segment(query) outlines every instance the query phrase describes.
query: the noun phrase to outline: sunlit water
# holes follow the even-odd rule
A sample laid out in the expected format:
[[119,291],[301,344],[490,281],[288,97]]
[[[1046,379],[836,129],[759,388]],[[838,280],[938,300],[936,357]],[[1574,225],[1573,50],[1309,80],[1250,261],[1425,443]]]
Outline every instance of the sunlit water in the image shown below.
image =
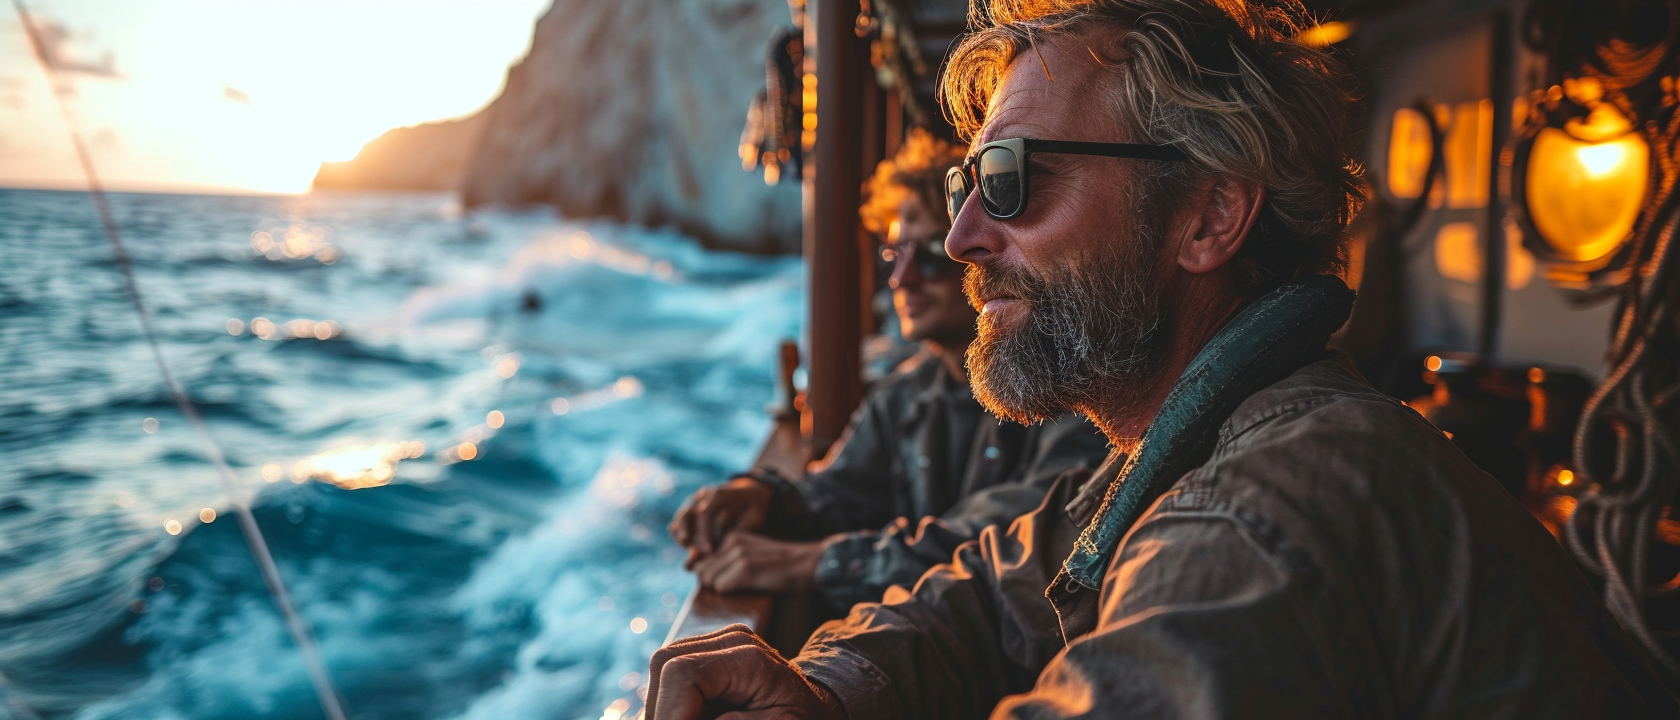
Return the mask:
[[[777,341],[798,332],[799,261],[703,251],[681,236],[595,223],[567,223],[545,212],[461,214],[448,196],[336,195],[274,198],[116,195],[113,203],[169,360],[227,454],[299,607],[318,635],[330,672],[353,718],[598,718],[626,708],[690,581],[663,526],[686,491],[748,461],[767,428]],[[87,718],[321,718],[302,661],[266,591],[204,449],[176,410],[153,363],[86,195],[0,190],[0,674],[0,715]]]

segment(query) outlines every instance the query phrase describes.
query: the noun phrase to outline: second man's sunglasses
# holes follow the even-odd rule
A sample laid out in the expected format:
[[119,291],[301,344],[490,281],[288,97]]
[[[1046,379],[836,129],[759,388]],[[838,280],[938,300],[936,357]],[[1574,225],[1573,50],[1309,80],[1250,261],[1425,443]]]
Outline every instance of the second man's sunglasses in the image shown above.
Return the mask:
[[963,265],[946,254],[944,243],[946,237],[943,232],[920,240],[901,240],[896,243],[884,243],[880,246],[879,253],[881,260],[889,266],[894,266],[903,259],[913,263],[919,275],[925,280],[940,280],[959,272]]
[[949,214],[953,223],[969,195],[978,187],[982,205],[989,216],[1002,220],[1014,219],[1024,213],[1028,196],[1028,163],[1033,152],[1099,156],[1164,161],[1185,161],[1188,157],[1178,148],[1166,145],[1039,140],[1026,138],[1012,138],[985,143],[959,166],[948,170],[945,183]]

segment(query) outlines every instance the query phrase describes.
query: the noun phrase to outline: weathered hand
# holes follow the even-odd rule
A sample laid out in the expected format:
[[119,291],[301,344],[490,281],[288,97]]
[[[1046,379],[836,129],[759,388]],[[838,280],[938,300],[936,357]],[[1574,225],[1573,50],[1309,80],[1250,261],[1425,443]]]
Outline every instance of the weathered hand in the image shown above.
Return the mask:
[[644,718],[651,720],[695,720],[708,713],[726,708],[724,716],[732,719],[783,718],[818,720],[846,720],[844,709],[829,692],[811,682],[744,625],[736,624],[706,635],[680,640],[656,652],[651,660]]
[[691,550],[688,564],[692,566],[696,559],[711,554],[717,543],[733,530],[754,531],[763,525],[773,494],[772,489],[763,483],[748,477],[737,477],[724,483],[703,488],[690,497],[676,513],[669,527],[670,533],[679,544]]
[[723,592],[750,590],[780,592],[806,589],[812,585],[822,550],[822,542],[786,542],[744,532],[735,532],[728,535],[715,552],[694,562],[692,568],[702,585]]

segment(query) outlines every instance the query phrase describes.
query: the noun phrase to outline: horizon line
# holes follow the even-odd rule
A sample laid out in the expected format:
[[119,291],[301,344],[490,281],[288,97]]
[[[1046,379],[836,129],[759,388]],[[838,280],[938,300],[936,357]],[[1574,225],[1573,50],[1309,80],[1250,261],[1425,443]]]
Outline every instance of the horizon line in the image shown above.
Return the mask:
[[[141,183],[120,182],[116,183],[102,183],[102,189],[110,193],[133,194],[272,197],[298,197],[319,194],[355,193],[432,194],[447,194],[451,191],[420,191],[378,188],[331,188],[319,189],[312,187],[302,191],[279,191],[206,184],[180,183]],[[0,179],[0,190],[21,190],[88,193],[92,190],[85,182],[65,181]]]

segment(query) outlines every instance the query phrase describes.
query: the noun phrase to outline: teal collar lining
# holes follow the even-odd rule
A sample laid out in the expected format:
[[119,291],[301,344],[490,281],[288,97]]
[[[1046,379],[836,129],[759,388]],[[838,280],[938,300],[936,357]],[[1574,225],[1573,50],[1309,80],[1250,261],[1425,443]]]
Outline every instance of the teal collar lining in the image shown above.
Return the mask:
[[1322,352],[1331,334],[1347,321],[1355,294],[1341,280],[1329,276],[1317,276],[1272,290],[1240,311],[1196,356],[1182,374],[1108,490],[1100,509],[1082,532],[1063,567],[1070,580],[1096,590],[1118,544],[1149,502],[1184,475],[1207,460],[1216,444],[1218,429],[1244,399],[1292,372]]

